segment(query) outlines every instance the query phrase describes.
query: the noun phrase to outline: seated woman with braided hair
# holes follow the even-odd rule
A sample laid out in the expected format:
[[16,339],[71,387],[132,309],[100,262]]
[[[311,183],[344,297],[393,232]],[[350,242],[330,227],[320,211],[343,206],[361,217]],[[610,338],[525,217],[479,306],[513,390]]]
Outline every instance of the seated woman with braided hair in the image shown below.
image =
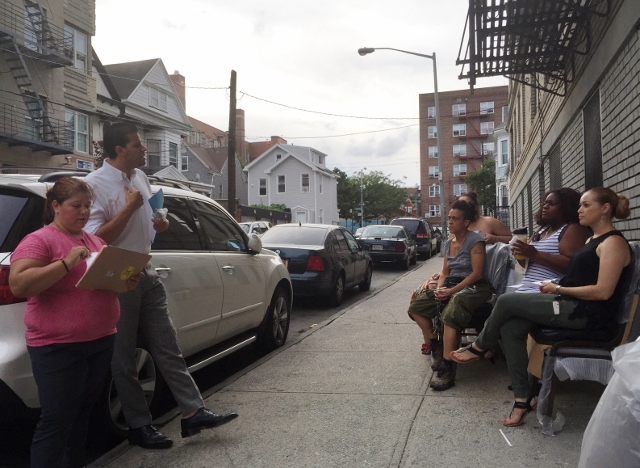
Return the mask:
[[[473,311],[491,298],[491,286],[483,277],[483,272],[485,257],[485,242],[483,236],[466,228],[475,220],[476,212],[469,204],[463,201],[456,201],[452,206],[448,218],[448,227],[453,236],[445,242],[443,264],[436,287],[430,288],[428,280],[421,286],[421,290],[409,306],[408,313],[421,329],[424,340],[422,350],[425,355],[431,350],[433,359],[432,368],[437,373],[430,386],[435,390],[446,390],[455,384],[455,364],[449,359],[449,353],[459,346],[460,334],[471,319]],[[444,325],[442,343],[435,338],[433,320],[441,308],[441,321]]]
[[625,286],[633,268],[631,248],[621,232],[614,229],[612,218],[625,219],[630,213],[627,198],[609,189],[600,187],[591,189],[582,195],[578,212],[580,224],[592,229],[593,235],[582,248],[571,257],[566,273],[559,283],[543,282],[540,291],[544,294],[524,294],[510,293],[500,296],[482,331],[473,344],[450,353],[450,358],[459,363],[465,363],[480,359],[496,344],[501,336],[515,399],[510,417],[502,422],[505,426],[512,427],[521,425],[526,415],[536,407],[536,401],[531,391],[527,370],[528,360],[526,345],[528,333],[534,325],[539,324],[551,327],[578,330],[607,328],[611,323],[621,303]]

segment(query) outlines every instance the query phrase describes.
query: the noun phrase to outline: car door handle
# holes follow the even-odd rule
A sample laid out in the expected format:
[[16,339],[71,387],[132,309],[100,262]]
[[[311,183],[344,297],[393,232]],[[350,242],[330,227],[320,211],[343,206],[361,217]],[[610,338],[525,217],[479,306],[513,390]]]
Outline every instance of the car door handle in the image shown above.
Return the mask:
[[171,268],[167,267],[157,267],[156,266],[155,271],[159,273],[160,272],[171,272]]
[[233,266],[227,265],[222,267],[222,270],[228,273],[233,274],[234,270],[235,267]]

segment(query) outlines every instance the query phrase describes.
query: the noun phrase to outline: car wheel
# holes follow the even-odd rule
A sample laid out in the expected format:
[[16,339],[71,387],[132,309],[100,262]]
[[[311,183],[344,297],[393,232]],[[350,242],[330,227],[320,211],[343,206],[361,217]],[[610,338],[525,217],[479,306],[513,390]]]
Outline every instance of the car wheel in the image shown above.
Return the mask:
[[417,261],[417,250],[411,258],[410,261],[410,265],[416,265]]
[[[94,416],[97,417],[96,426],[102,430],[106,430],[108,435],[112,437],[122,438],[126,437],[128,429],[128,425],[122,411],[122,405],[114,382],[110,371],[109,373],[102,394],[97,404]],[[142,386],[149,409],[152,414],[159,405],[165,384],[161,374],[157,368],[151,355],[145,349],[136,348],[136,367],[138,370],[138,378]]]
[[289,295],[284,288],[278,287],[274,293],[269,307],[262,323],[259,329],[257,340],[257,345],[260,350],[268,352],[285,344],[288,333],[290,322],[291,305]]
[[402,259],[398,261],[398,268],[401,270],[407,270],[409,269],[410,261],[410,256],[407,256],[406,259]]
[[367,268],[363,282],[359,284],[359,289],[361,292],[365,292],[370,290],[371,283],[372,277],[372,266],[370,263],[367,267]]
[[334,285],[333,289],[331,293],[331,301],[332,305],[336,307],[341,305],[343,298],[344,294],[344,290],[345,284],[344,275],[341,273],[338,277]]

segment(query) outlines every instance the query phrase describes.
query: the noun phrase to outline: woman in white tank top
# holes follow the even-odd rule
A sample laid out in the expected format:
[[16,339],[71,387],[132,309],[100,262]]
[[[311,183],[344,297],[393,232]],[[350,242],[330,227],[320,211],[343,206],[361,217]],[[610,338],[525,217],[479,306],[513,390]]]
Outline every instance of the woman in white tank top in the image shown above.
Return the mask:
[[579,206],[580,194],[575,190],[568,188],[560,188],[546,192],[540,208],[535,217],[536,222],[540,227],[531,238],[528,244],[517,240],[512,246],[513,255],[520,255],[529,259],[528,266],[523,278],[523,285],[515,292],[538,293],[541,289],[532,282],[546,281],[563,276],[573,253],[583,246],[589,236],[589,231],[578,223],[578,211]]

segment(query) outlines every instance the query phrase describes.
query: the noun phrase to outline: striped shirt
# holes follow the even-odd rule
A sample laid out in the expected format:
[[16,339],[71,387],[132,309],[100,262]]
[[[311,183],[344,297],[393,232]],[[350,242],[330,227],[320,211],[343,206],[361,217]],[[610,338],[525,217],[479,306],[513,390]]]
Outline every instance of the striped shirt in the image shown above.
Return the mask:
[[[530,259],[522,281],[522,286],[515,291],[519,293],[540,293],[540,288],[536,285],[531,283],[542,281],[548,281],[552,279],[563,277],[563,274]],[[538,241],[531,241],[530,244],[535,247],[537,251],[547,253],[553,255],[559,255],[559,237],[568,225],[566,224],[561,227],[549,237]],[[539,232],[541,236],[549,229],[548,227]]]

